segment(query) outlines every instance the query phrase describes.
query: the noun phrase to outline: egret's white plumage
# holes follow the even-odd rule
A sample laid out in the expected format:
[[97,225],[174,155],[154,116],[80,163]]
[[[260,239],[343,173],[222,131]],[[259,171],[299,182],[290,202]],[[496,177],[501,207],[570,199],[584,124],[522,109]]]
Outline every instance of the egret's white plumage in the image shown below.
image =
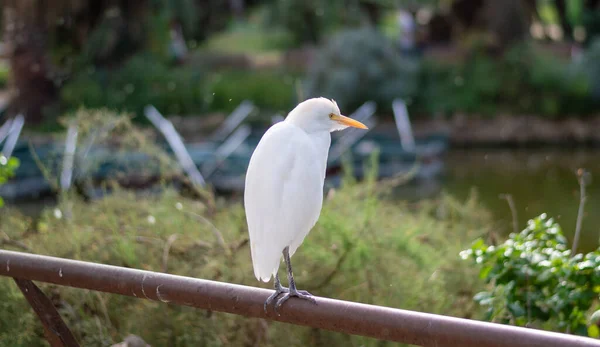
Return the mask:
[[340,110],[334,101],[323,98],[315,98],[303,102],[291,111],[285,120],[274,125],[266,131],[252,155],[246,175],[244,202],[250,238],[250,246],[255,276],[259,280],[267,282],[276,275],[283,251],[287,247],[291,258],[317,221],[321,211],[327,158],[331,140],[330,132],[351,126],[366,128],[363,124],[340,115]]
[[267,282],[277,271],[283,250],[287,245],[291,256],[317,221],[321,210],[326,159],[330,141],[329,134],[319,134],[320,146],[313,143],[309,135],[292,123],[284,121],[275,125],[266,132],[256,149],[251,159],[246,178],[245,206],[250,236],[251,251],[255,276],[260,280]]

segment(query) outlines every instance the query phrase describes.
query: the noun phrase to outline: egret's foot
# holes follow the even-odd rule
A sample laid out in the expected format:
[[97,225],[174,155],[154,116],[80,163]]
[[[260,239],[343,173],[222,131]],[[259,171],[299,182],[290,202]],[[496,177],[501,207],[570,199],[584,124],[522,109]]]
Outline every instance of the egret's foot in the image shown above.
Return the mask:
[[280,286],[276,288],[273,294],[268,297],[264,304],[264,310],[266,314],[267,312],[267,306],[271,304],[278,296],[284,293],[289,293],[289,289],[285,287],[281,286]]
[[285,293],[285,295],[278,300],[277,301],[275,305],[275,310],[277,313],[279,309],[283,304],[285,302],[291,297],[296,297],[302,299],[307,300],[315,304],[317,304],[317,303],[314,297],[308,291],[302,290],[297,290],[293,287],[292,289]]

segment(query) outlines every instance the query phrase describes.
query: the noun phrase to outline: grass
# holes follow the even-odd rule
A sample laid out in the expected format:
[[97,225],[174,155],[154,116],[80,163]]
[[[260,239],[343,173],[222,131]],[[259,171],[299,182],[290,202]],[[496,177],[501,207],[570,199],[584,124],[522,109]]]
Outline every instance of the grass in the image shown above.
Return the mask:
[[[384,202],[373,193],[374,184],[350,184],[328,197],[319,222],[294,258],[297,282],[301,287],[321,296],[393,307],[465,317],[477,316],[478,311],[471,299],[478,284],[474,269],[460,261],[458,253],[476,237],[486,234],[490,216],[478,206],[475,199],[457,201],[448,196],[414,205]],[[33,220],[13,210],[5,210],[0,225],[1,238],[21,241],[29,252],[215,280],[265,287],[254,278],[251,266],[243,208],[240,203],[220,204],[211,216],[203,203],[185,198],[170,189],[157,196],[141,196],[120,189],[113,195],[92,203],[84,203],[74,198],[64,199],[56,208],[44,211],[39,220]],[[193,345],[358,345],[381,345],[370,339],[218,313],[207,315],[204,311],[118,296],[42,284],[42,289],[50,296],[81,343],[87,346],[104,346],[121,341],[128,333],[139,335],[152,345],[188,346]],[[2,277],[0,281],[0,346],[44,346],[41,326],[11,280]],[[174,237],[166,263],[163,256],[166,242]],[[194,215],[206,216],[206,223]],[[12,246],[2,245],[8,249],[23,250]],[[218,238],[211,224],[218,228]]]

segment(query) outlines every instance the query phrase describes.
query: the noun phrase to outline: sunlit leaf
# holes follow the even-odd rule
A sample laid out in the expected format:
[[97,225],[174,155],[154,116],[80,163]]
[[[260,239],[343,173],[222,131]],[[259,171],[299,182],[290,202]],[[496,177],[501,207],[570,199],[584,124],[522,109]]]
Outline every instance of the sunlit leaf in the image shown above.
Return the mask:
[[589,325],[587,329],[588,336],[594,338],[599,338],[600,336],[600,329],[595,325]]

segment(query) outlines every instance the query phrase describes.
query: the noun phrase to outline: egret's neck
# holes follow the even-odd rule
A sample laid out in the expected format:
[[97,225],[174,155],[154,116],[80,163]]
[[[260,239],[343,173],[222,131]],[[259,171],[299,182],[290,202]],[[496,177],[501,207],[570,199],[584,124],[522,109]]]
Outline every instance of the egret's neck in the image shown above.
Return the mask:
[[314,146],[314,150],[316,151],[317,155],[315,159],[321,166],[321,170],[323,174],[322,178],[325,179],[325,175],[327,166],[327,162],[331,141],[331,136],[329,131],[321,131],[309,134]]

